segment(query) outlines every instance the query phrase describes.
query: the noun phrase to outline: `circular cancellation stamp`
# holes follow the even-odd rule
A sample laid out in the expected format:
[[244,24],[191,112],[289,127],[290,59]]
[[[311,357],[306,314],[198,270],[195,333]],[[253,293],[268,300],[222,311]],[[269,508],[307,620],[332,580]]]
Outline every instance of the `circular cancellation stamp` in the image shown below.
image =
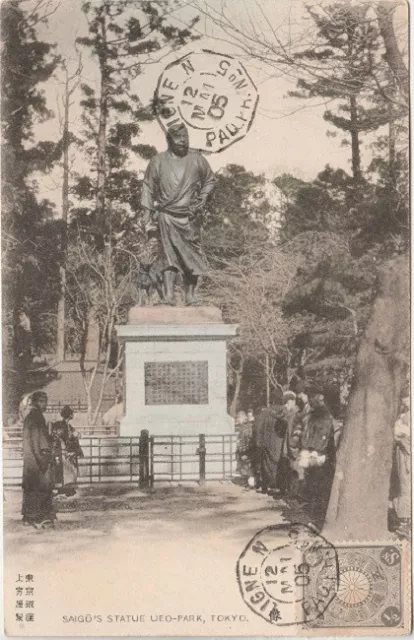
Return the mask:
[[301,524],[284,524],[267,527],[254,536],[240,556],[237,565],[237,578],[243,599],[251,610],[272,624],[280,626],[304,624],[311,622],[321,616],[336,596],[339,573],[337,553],[334,546],[313,529]]
[[159,78],[154,98],[154,105],[159,123],[166,133],[170,128],[183,124],[189,129],[191,147],[208,153],[220,152],[244,137],[249,130],[253,121],[258,101],[258,92],[251,78],[241,63],[231,56],[217,53],[207,50],[192,52],[168,65]]

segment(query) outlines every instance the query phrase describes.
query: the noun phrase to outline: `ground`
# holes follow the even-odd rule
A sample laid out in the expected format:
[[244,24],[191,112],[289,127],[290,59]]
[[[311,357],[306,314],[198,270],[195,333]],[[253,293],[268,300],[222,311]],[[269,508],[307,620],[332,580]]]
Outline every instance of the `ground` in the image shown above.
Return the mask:
[[[104,633],[97,620],[111,611],[118,614],[142,614],[147,618],[137,631],[136,623],[129,632],[144,634],[170,633],[171,626],[156,623],[151,617],[179,611],[203,615],[203,623],[186,624],[177,630],[178,634],[205,634],[212,615],[236,614],[243,618],[231,624],[223,623],[222,633],[235,633],[249,617],[249,612],[241,600],[235,576],[235,567],[238,557],[252,537],[264,527],[284,521],[284,503],[233,484],[223,483],[180,486],[157,486],[151,491],[141,491],[130,486],[84,487],[76,498],[59,502],[58,523],[55,530],[39,531],[22,526],[20,513],[21,491],[7,490],[4,497],[5,595],[9,607],[13,607],[16,575],[31,573],[37,582],[36,623],[41,623],[48,609],[48,633]],[[65,623],[65,617],[93,614],[96,621],[86,625],[77,619]],[[36,628],[25,625],[19,630],[22,635],[26,633],[45,632],[45,625]],[[121,633],[114,626],[112,634]]]
[[130,531],[130,527],[138,527],[141,545],[148,534],[152,545],[154,530],[164,531],[167,522],[179,535],[190,536],[196,531],[198,535],[224,534],[235,542],[255,533],[261,527],[284,521],[287,507],[284,502],[228,482],[214,482],[199,486],[196,482],[183,485],[163,485],[147,491],[138,489],[130,485],[98,485],[79,488],[75,498],[58,498],[55,502],[58,518],[55,530],[38,532],[22,526],[20,511],[22,496],[20,490],[5,490],[4,495],[4,537],[9,553],[24,553],[26,544],[33,548],[33,540],[40,544],[47,539],[51,554],[56,546],[62,554],[61,546],[66,535],[76,530],[79,545],[83,537],[86,545],[92,534],[110,536],[111,532],[122,527]]

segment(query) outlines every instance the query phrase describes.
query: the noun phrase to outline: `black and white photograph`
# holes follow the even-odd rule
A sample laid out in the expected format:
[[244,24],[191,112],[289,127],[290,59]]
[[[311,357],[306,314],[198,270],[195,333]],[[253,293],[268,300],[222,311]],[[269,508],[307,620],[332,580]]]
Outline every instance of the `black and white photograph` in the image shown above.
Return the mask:
[[1,0],[1,53],[2,358],[3,584],[4,633],[8,636],[138,636],[145,637],[394,636],[410,634],[412,619],[411,585],[410,254],[410,147],[409,6],[405,0]]

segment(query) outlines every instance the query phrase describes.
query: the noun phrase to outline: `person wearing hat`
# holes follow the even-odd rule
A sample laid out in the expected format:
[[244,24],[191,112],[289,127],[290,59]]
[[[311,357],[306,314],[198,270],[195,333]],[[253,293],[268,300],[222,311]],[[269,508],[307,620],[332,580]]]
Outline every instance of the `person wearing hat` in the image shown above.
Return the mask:
[[333,420],[329,410],[324,401],[324,396],[322,391],[319,387],[313,386],[306,391],[309,398],[310,410],[305,416],[302,437],[302,447],[298,462],[304,469],[304,483],[305,499],[307,503],[307,511],[311,522],[319,531],[323,528],[335,471],[336,455]]
[[283,403],[283,392],[279,389],[275,389],[273,393],[273,401],[271,406],[262,410],[255,422],[254,429],[254,442],[255,456],[256,478],[257,487],[263,493],[275,493],[278,488],[277,484],[278,476],[278,467],[281,457],[282,449],[287,427],[287,419],[286,410]]
[[65,405],[61,412],[62,420],[54,423],[52,427],[52,435],[54,446],[55,472],[55,486],[59,494],[69,497],[75,495],[76,489],[78,470],[78,459],[84,457],[82,449],[80,445],[78,436],[70,423],[74,416],[74,412],[70,406]]
[[47,394],[41,391],[35,391],[30,398],[30,410],[24,419],[23,430],[23,499],[22,508],[23,524],[31,525],[37,529],[45,528],[52,525],[56,517],[53,506],[53,465],[52,442],[44,416],[47,404]]
[[144,222],[147,232],[157,230],[159,254],[156,260],[157,270],[162,274],[163,284],[163,296],[161,303],[167,305],[175,305],[174,286],[177,275],[181,274],[184,284],[186,305],[192,306],[198,304],[195,295],[198,278],[207,272],[207,261],[201,247],[198,221],[206,205],[207,199],[215,185],[215,177],[207,161],[199,151],[189,149],[189,137],[187,128],[182,124],[170,128],[167,135],[168,149],[151,158],[145,174],[142,187],[141,204],[144,210]]
[[291,497],[295,497],[298,494],[300,473],[297,467],[297,458],[299,453],[302,430],[302,426],[296,394],[293,391],[289,390],[284,392],[283,397],[287,420],[287,427],[282,450],[282,454],[279,466],[278,480],[278,484],[283,494],[287,494]]

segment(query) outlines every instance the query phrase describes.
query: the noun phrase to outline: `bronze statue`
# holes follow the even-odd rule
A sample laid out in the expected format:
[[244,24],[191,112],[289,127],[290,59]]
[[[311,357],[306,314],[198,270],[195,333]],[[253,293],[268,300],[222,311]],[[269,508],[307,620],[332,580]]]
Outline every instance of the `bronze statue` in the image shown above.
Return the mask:
[[168,150],[160,153],[151,159],[145,174],[142,191],[141,202],[144,212],[144,220],[148,237],[156,235],[158,242],[158,254],[152,268],[162,279],[161,304],[175,306],[174,286],[178,272],[182,276],[185,292],[185,305],[194,306],[199,304],[195,294],[198,277],[207,273],[208,263],[200,244],[199,219],[215,184],[215,177],[207,161],[198,151],[190,150],[188,132],[184,125],[170,129],[167,135]]

